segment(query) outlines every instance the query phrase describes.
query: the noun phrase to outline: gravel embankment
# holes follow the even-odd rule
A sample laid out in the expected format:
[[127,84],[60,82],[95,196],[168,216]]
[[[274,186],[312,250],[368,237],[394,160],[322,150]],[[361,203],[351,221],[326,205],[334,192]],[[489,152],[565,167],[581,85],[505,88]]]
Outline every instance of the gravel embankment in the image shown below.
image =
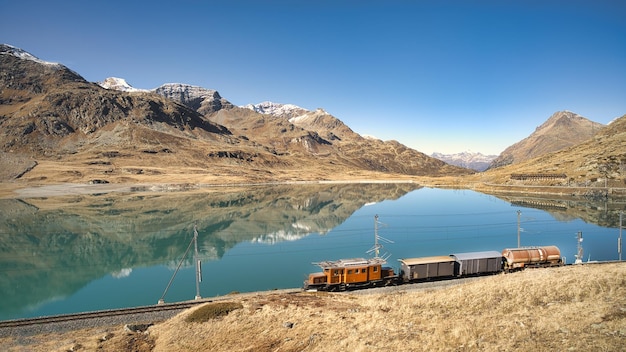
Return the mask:
[[169,310],[154,312],[129,314],[95,318],[38,324],[16,327],[10,327],[0,328],[0,338],[11,336],[16,337],[22,337],[42,334],[59,333],[83,329],[110,326],[119,326],[137,324],[154,323],[166,320],[181,312],[183,309]]

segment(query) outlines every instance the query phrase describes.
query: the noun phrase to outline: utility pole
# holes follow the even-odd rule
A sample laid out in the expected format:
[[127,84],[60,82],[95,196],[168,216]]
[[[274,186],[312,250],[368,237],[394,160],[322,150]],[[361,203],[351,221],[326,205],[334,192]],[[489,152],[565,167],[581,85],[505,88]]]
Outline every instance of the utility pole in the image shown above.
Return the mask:
[[521,210],[518,210],[517,213],[517,248],[519,248],[521,247],[520,234],[520,222]]
[[379,254],[380,246],[378,242],[378,217],[377,213],[374,217],[374,229],[375,241],[374,248],[375,254],[375,258],[379,258]]
[[[196,253],[194,258],[197,258],[197,232],[194,224],[194,238],[190,241],[188,246],[171,278],[163,293],[161,297],[158,301],[158,304],[165,304],[164,298],[172,283],[176,275],[183,263],[187,255],[190,250],[192,244],[196,243],[195,253]],[[196,299],[199,299],[199,284],[197,280],[196,285],[197,292]],[[196,261],[197,269],[197,274],[198,272],[199,261]],[[198,275],[195,276],[198,278]]]
[[202,280],[201,271],[201,263],[199,258],[198,257],[198,249],[197,240],[198,234],[196,225],[194,225],[194,247],[195,245],[194,259],[196,266],[196,294],[195,298],[196,300],[201,299],[200,292],[199,284]]
[[577,243],[578,241],[577,248],[577,253],[575,256],[575,264],[581,264],[583,259],[583,249],[582,244],[583,240],[582,233],[580,230],[577,234]]
[[383,245],[379,243],[380,241],[390,243],[394,243],[394,242],[390,240],[383,237],[379,236],[378,231],[379,216],[375,214],[374,219],[374,235],[375,239],[373,247],[367,251],[367,253],[371,253],[373,252],[375,256],[374,258],[379,259],[385,260],[389,257],[388,256],[387,252],[383,257],[380,257],[380,249],[383,248]]
[[618,248],[618,257],[619,261],[622,261],[622,227],[623,211],[620,211],[619,224],[619,229]]

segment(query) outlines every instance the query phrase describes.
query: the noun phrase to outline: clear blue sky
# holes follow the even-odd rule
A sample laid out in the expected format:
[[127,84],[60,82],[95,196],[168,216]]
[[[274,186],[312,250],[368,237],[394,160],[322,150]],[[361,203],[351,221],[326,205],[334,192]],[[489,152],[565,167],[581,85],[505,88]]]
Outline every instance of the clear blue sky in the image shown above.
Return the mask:
[[93,83],[112,76],[125,78],[133,87],[149,89],[171,82],[187,83],[218,90],[222,96],[237,105],[267,101],[295,104],[308,109],[324,108],[357,132],[386,140],[393,139],[427,154],[437,151],[448,153],[467,151],[497,154],[530,134],[556,111],[569,110],[604,124],[626,113],[626,1],[579,0],[409,1],[352,1],[330,0],[300,1],[209,1],[191,0],[169,1],[66,1],[0,0],[0,42],[19,47],[44,60],[63,63]]

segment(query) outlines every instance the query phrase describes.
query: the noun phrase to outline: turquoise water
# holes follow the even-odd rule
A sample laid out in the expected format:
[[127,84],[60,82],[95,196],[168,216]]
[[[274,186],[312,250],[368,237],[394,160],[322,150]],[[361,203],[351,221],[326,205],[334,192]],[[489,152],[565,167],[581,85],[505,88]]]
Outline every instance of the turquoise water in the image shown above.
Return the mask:
[[[368,251],[374,244],[375,226],[382,241],[381,255],[388,256],[389,265],[398,269],[397,260],[403,258],[501,249],[517,246],[518,218],[522,246],[557,245],[568,262],[572,263],[578,250],[577,232],[583,233],[584,260],[616,260],[619,212],[624,205],[579,203],[555,201],[543,209],[513,205],[509,201],[470,191],[421,188],[414,185],[357,184],[353,185],[275,186],[196,194],[128,195],[95,195],[57,199],[6,200],[0,204],[3,210],[0,237],[0,285],[4,298],[0,306],[0,320],[156,304],[163,294],[193,236],[193,227],[197,226],[199,255],[202,262],[201,297],[208,297],[230,293],[299,287],[310,272],[319,271],[313,263],[318,261],[371,256]],[[166,303],[193,299],[196,293],[194,264],[189,254],[164,297]]]

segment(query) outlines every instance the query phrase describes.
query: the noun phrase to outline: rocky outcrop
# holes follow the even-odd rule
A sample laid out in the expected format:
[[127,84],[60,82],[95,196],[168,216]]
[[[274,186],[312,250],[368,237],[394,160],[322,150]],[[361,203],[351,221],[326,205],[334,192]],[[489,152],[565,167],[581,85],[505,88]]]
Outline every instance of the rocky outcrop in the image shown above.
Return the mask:
[[169,99],[171,99],[184,105],[204,115],[224,109],[232,108],[233,106],[230,102],[220,96],[217,91],[196,86],[178,83],[172,83],[168,84],[165,84],[153,90],[156,93]]

